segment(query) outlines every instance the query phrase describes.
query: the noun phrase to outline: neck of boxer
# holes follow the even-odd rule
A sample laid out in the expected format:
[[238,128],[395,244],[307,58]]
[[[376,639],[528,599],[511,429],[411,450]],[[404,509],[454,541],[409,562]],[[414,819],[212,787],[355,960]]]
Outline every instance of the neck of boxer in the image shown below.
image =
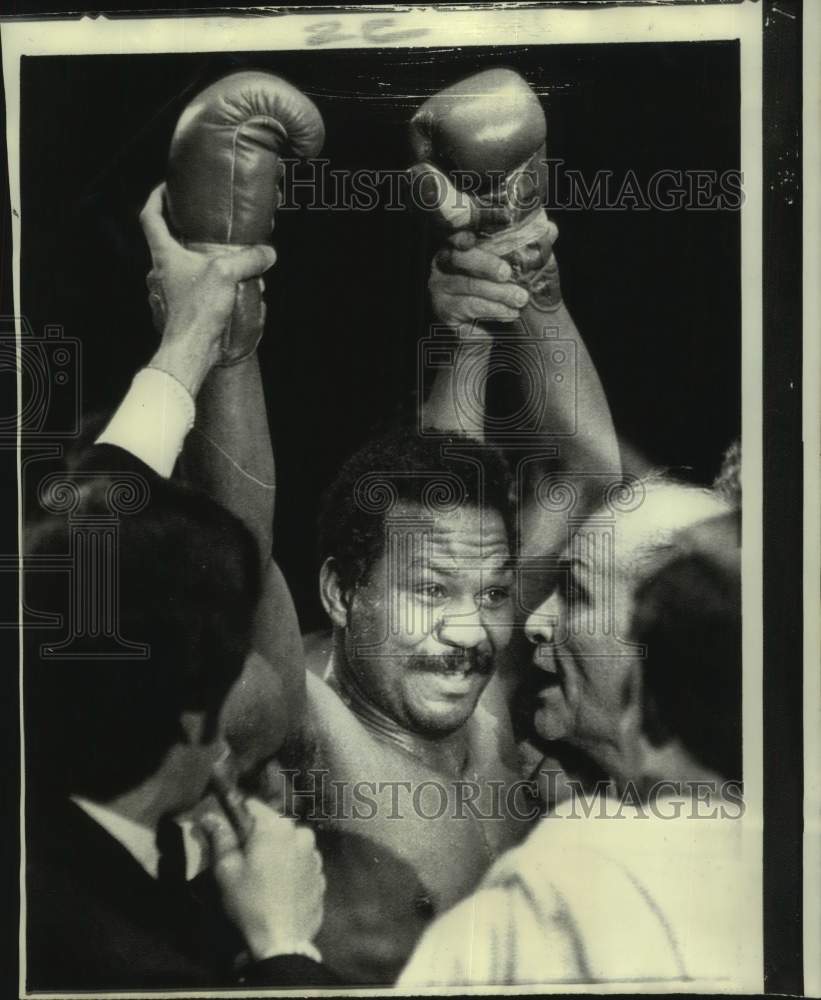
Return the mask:
[[460,779],[464,777],[469,766],[469,746],[468,729],[466,725],[454,732],[441,735],[422,734],[408,730],[373,704],[362,690],[347,665],[344,654],[335,642],[326,677],[327,682],[374,737],[382,742],[394,745],[435,771],[454,779]]

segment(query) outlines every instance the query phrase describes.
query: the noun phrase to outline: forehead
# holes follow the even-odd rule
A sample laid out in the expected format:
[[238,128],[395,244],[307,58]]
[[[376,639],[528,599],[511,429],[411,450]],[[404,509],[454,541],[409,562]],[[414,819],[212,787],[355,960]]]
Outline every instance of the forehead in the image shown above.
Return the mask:
[[386,519],[387,542],[386,553],[391,551],[404,560],[467,570],[474,566],[508,562],[510,553],[507,532],[501,513],[493,509],[467,505],[443,512],[433,512],[415,504],[406,504],[399,508]]

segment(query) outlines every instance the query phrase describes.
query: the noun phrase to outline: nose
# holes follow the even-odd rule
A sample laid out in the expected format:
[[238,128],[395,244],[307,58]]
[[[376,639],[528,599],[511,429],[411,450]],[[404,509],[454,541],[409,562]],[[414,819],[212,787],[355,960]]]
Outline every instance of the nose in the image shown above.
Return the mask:
[[435,628],[435,635],[438,641],[453,648],[473,649],[477,647],[486,640],[487,634],[478,609],[470,613],[444,615],[438,621]]
[[539,607],[528,616],[524,628],[528,640],[535,645],[554,642],[556,628],[559,620],[559,613],[558,602],[555,596],[548,597]]

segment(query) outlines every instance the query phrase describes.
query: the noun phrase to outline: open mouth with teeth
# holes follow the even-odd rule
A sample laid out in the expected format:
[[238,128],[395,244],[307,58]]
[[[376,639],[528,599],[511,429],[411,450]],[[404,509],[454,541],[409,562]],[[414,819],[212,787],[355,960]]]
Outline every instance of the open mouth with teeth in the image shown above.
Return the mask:
[[434,697],[451,697],[469,694],[490,672],[489,659],[478,657],[466,657],[440,657],[420,658],[413,665],[418,677]]
[[462,677],[478,671],[477,665],[468,662],[458,665],[452,665],[444,664],[441,668],[428,671],[434,674],[447,677]]
[[466,695],[472,691],[478,683],[479,674],[474,668],[463,671],[429,672],[425,674],[425,683],[429,692],[436,696],[459,696]]
[[474,656],[468,657],[458,657],[438,656],[434,657],[417,658],[413,664],[414,669],[424,673],[447,677],[464,677],[474,673],[489,673],[489,661],[484,658]]
[[547,646],[539,646],[534,653],[532,661],[535,668],[533,679],[533,686],[538,696],[544,692],[550,692],[561,685],[561,672],[559,664],[551,647]]
[[551,741],[565,739],[572,728],[571,708],[566,687],[568,681],[564,666],[556,655],[556,650],[547,644],[537,648],[534,654],[529,689],[531,696],[529,712],[535,732],[544,740]]

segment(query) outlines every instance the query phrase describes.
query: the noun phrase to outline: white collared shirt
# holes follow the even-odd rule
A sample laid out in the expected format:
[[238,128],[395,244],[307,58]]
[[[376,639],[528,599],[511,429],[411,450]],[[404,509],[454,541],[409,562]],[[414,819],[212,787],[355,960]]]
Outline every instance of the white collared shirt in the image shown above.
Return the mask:
[[[109,808],[79,796],[71,796],[72,800],[126,849],[153,879],[157,879],[160,854],[156,844],[156,834],[154,830]],[[182,831],[187,880],[191,880],[208,867],[208,859],[201,836],[197,834],[195,825],[189,818],[177,821]],[[322,955],[312,941],[281,942],[267,952],[265,958],[283,955],[300,954],[318,963],[322,962]],[[252,799],[252,808],[258,805]]]
[[155,830],[104,806],[79,796],[72,796],[71,799],[126,849],[153,879],[158,877],[159,851],[157,847]]
[[[79,796],[71,796],[72,800],[122,845],[126,848],[151,877],[158,878],[159,852],[156,843],[156,832],[150,828],[109,808]],[[206,869],[209,865],[204,839],[190,819],[182,819],[176,821],[181,830],[185,864],[185,877],[189,882]]]

